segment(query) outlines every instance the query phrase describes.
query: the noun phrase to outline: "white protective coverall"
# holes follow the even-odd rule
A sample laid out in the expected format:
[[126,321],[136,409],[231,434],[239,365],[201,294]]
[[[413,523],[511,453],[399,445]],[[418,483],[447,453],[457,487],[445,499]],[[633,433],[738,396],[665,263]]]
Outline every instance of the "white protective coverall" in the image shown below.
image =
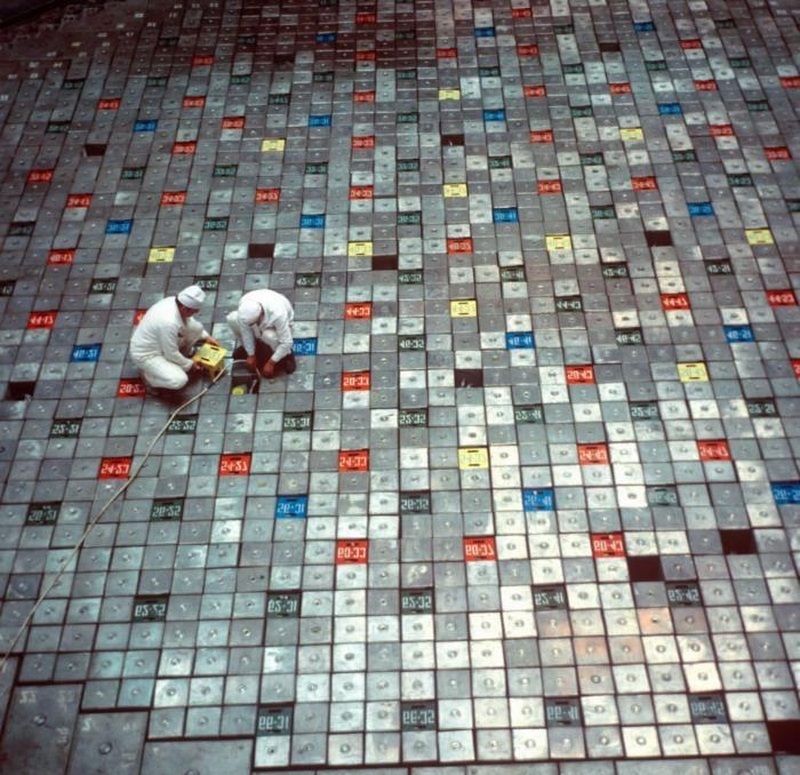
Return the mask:
[[166,297],[149,308],[134,331],[130,344],[131,357],[146,382],[153,387],[179,390],[188,383],[188,371],[193,367],[193,361],[185,355],[193,345],[209,336],[201,322],[191,317],[183,321],[179,311],[176,297]]
[[[271,289],[258,289],[242,295],[238,309],[227,315],[227,322],[238,344],[242,344],[248,356],[255,355],[255,338],[259,338],[273,350],[271,360],[276,363],[292,352],[293,340],[292,326],[294,319],[294,312],[290,302],[285,296]],[[254,301],[263,309],[264,314],[260,322],[243,323],[239,311],[252,309]]]

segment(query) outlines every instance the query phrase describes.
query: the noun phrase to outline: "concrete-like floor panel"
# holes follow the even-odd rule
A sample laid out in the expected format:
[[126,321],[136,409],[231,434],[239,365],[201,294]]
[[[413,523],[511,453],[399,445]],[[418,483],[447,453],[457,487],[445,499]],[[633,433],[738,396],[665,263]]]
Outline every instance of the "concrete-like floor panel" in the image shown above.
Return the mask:
[[[792,2],[318,2],[149,2],[69,4],[0,31],[0,660],[0,771],[14,773],[368,772],[395,775],[707,775],[800,772],[798,523],[800,518],[800,314],[799,307],[800,9]],[[127,345],[144,309],[195,282],[208,294],[198,317],[227,348],[234,344],[225,320],[244,292],[270,286],[294,304],[297,372],[256,384],[236,374],[190,384],[183,406],[146,394]]]

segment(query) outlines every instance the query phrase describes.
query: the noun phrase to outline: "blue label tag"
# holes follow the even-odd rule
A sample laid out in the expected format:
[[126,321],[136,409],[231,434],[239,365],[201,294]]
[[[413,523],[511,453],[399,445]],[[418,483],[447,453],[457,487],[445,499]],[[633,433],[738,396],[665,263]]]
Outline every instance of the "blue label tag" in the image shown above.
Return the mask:
[[308,117],[308,127],[331,127],[331,115],[313,115]]
[[316,229],[325,227],[325,215],[318,214],[316,215],[302,215],[300,221],[300,228]]
[[300,496],[279,496],[276,503],[275,517],[279,519],[286,518],[304,518],[307,516],[308,500],[308,496],[304,495]]
[[638,33],[651,32],[655,29],[653,21],[647,21],[645,22],[638,22],[634,23],[634,30]]
[[493,219],[494,223],[518,223],[519,221],[518,211],[516,207],[508,207],[504,208],[493,208]]
[[658,105],[659,115],[678,115],[682,113],[682,109],[679,103],[664,103]]
[[82,345],[77,345],[72,348],[71,362],[96,362],[99,358],[101,348],[101,344]]
[[726,339],[728,343],[747,342],[751,342],[755,341],[754,335],[750,325],[726,325],[724,328]]
[[772,494],[776,505],[800,505],[800,481],[796,482],[777,482],[771,483]]
[[535,345],[532,332],[507,332],[506,337],[507,349],[533,349]]
[[522,493],[523,497],[523,507],[525,511],[551,511],[555,509],[555,500],[553,488],[544,488],[540,489],[523,489]]
[[332,43],[336,41],[336,32],[326,32],[324,33],[318,33],[316,36],[316,42],[320,44],[328,43]]
[[495,27],[476,27],[474,31],[476,38],[491,38],[495,37]]
[[312,356],[317,354],[317,340],[316,336],[311,338],[306,338],[294,339],[293,348],[293,353],[296,355]]
[[484,121],[489,122],[501,121],[505,121],[506,117],[505,110],[503,109],[495,109],[491,110],[484,110],[483,115]]
[[698,202],[696,203],[688,203],[688,212],[691,217],[704,216],[714,216],[714,210],[713,205],[709,202]]
[[139,120],[134,123],[133,132],[153,132],[157,129],[158,121],[155,119],[151,119],[149,120]]
[[112,219],[107,222],[105,233],[108,234],[130,234],[133,222],[131,219],[123,220],[116,220]]

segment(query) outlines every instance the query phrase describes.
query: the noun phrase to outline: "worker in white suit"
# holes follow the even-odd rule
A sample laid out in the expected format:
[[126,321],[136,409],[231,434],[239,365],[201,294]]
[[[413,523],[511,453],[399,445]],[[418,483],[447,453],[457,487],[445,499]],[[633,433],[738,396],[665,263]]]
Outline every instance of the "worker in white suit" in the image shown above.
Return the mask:
[[233,354],[234,358],[245,358],[249,369],[253,372],[260,368],[262,374],[269,379],[281,371],[290,375],[296,370],[296,362],[292,351],[294,311],[290,302],[285,296],[271,289],[259,289],[243,294],[237,309],[227,316],[227,321],[238,345]]
[[162,299],[149,308],[134,331],[130,343],[130,353],[134,363],[140,371],[146,387],[153,392],[161,390],[178,391],[186,386],[190,373],[202,371],[202,367],[194,363],[190,356],[194,347],[204,342],[219,344],[194,316],[203,304],[205,293],[198,285],[192,285],[180,291],[177,295]]

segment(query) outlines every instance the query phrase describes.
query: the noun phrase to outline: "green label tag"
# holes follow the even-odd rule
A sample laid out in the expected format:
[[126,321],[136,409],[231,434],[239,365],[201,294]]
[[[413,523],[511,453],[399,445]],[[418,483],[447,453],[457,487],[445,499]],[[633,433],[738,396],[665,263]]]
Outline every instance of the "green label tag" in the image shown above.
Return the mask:
[[416,410],[400,410],[398,417],[398,423],[399,427],[426,427],[428,423],[427,409],[420,409]]
[[183,514],[184,502],[183,498],[175,499],[157,499],[153,502],[150,515],[151,521],[176,521],[181,520]]
[[60,502],[42,502],[30,504],[26,516],[25,525],[52,525],[57,521],[60,508]]
[[70,418],[71,419],[56,419],[52,422],[49,435],[52,438],[74,438],[78,436],[80,432],[83,420]]

